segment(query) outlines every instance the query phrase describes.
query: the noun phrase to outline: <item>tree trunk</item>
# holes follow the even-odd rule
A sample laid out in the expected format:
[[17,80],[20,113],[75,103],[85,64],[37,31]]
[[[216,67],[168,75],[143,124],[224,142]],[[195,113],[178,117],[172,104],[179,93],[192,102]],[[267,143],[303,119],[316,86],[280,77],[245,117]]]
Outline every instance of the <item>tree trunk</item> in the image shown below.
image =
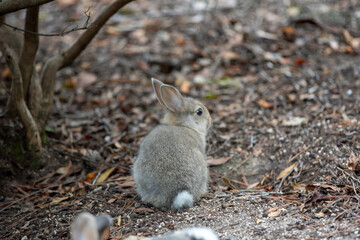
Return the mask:
[[6,59],[6,61],[10,69],[11,74],[12,78],[12,86],[11,93],[15,102],[16,109],[25,127],[26,133],[26,137],[28,141],[28,147],[30,151],[36,154],[42,152],[42,146],[40,137],[38,129],[36,123],[29,110],[24,99],[23,87],[23,83],[20,69],[18,65],[17,57],[15,53],[5,42],[0,39],[0,47]]

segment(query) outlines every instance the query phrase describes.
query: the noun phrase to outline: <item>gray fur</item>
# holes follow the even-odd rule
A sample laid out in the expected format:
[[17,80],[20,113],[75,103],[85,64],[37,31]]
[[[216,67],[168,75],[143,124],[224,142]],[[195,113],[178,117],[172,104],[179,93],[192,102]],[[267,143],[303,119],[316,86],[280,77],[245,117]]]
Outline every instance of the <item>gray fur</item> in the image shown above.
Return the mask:
[[[164,84],[157,80],[153,79],[154,90],[160,103],[164,106],[167,111],[163,119],[161,124],[151,131],[145,138],[142,143],[136,160],[133,168],[133,172],[138,194],[144,202],[149,203],[157,207],[162,207],[171,208],[173,202],[178,193],[184,191],[188,191],[193,197],[195,201],[199,200],[207,191],[208,173],[205,150],[206,142],[206,134],[211,124],[210,114],[203,104],[198,101],[191,98],[183,98],[178,90],[171,86]],[[202,108],[203,113],[200,117],[195,113],[198,108]],[[183,207],[191,206],[186,203]]]

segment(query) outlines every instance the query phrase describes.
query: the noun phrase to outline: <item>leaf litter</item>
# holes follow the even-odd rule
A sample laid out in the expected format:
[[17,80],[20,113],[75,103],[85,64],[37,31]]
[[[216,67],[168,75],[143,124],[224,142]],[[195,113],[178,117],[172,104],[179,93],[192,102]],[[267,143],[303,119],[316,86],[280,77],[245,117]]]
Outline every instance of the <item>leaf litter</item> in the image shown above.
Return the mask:
[[[359,238],[360,164],[360,73],[359,66],[354,63],[358,57],[358,40],[359,26],[354,23],[360,5],[353,1],[334,2],[326,5],[320,1],[296,1],[292,4],[247,2],[215,6],[209,5],[207,11],[200,11],[189,2],[166,3],[158,1],[140,1],[128,6],[126,11],[115,16],[79,59],[70,67],[59,73],[59,80],[56,85],[55,110],[47,132],[51,146],[49,159],[56,158],[62,165],[47,169],[37,180],[12,182],[2,192],[0,206],[0,237],[7,239],[18,239],[25,236],[30,239],[69,239],[69,224],[78,213],[86,210],[94,214],[109,213],[116,219],[111,235],[111,239],[124,239],[131,235],[148,236],[196,225],[210,226],[219,234],[221,239],[308,238]],[[163,211],[144,204],[137,198],[131,173],[131,167],[142,139],[161,119],[161,109],[152,92],[149,77],[156,77],[179,88],[183,94],[202,100],[209,109],[214,119],[208,143],[212,179],[209,193],[191,209],[180,212]],[[43,6],[44,11],[67,13],[63,9],[70,5],[80,17],[85,5],[93,1],[64,1]],[[62,42],[62,38],[43,39],[42,54],[53,51],[53,46]],[[46,14],[44,30],[53,33],[59,21],[51,14]],[[331,23],[315,9],[321,9],[335,15]],[[65,39],[71,43],[79,33],[74,32]],[[107,1],[101,1],[93,10],[100,8]],[[6,77],[7,73],[5,68],[1,74]]]

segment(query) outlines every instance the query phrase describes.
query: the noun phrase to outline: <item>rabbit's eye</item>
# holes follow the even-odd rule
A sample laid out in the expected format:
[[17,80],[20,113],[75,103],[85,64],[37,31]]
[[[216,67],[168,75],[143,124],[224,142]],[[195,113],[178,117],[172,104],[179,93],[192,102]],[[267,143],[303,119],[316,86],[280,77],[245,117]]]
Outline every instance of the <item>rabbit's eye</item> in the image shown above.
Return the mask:
[[203,112],[202,108],[200,108],[196,110],[196,114],[199,116],[201,116]]

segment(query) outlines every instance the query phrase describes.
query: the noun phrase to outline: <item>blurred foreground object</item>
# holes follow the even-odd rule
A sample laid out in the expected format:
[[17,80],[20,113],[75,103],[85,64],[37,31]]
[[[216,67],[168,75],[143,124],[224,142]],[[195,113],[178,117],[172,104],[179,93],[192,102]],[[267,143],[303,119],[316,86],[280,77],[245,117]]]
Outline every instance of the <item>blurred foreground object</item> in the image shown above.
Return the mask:
[[146,240],[217,240],[219,239],[215,232],[212,229],[204,227],[196,227],[192,228],[189,228],[169,233],[161,236],[157,236],[148,238],[143,238],[135,236],[131,236],[125,239],[128,240],[141,240],[139,239]]
[[114,224],[111,216],[106,214],[95,216],[89,213],[85,212],[80,214],[72,224],[71,227],[71,236],[73,240],[104,240],[109,238],[110,232],[110,227]]

